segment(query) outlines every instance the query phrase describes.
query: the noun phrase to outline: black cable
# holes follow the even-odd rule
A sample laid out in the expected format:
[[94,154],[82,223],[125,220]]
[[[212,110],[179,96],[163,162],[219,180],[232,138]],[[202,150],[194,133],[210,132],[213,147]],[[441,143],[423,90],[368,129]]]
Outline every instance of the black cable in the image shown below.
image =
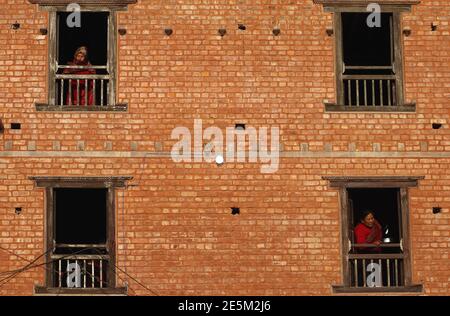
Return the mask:
[[[119,274],[113,269],[114,274],[123,281],[127,282],[126,281],[126,280],[119,276]],[[106,281],[107,280],[102,280],[102,282],[103,282],[109,287],[111,286],[110,282]],[[99,277],[94,275],[94,277],[100,284],[100,279]],[[92,275],[89,271],[85,270],[85,271],[88,275],[92,277]],[[127,285],[130,289],[131,290],[136,294],[136,291],[129,286]],[[105,288],[99,288],[102,289],[107,289]]]
[[[33,261],[24,257],[19,255],[8,249],[1,246],[0,245],[0,249],[1,249],[8,252],[9,253],[21,259],[30,263]],[[16,269],[7,271],[2,271],[1,270],[0,275],[5,274],[15,273],[16,272],[21,270],[23,268],[18,268],[20,269]]]
[[[33,264],[43,256],[53,249],[53,248],[48,249],[48,250],[40,255],[32,261],[23,257],[12,252],[7,249],[0,246],[0,248],[7,251],[20,258],[29,262],[26,266],[15,270],[7,271],[0,272],[0,274],[9,273],[12,274],[0,280],[0,288],[2,287],[19,274],[28,270],[36,268],[41,266],[48,271],[53,272],[59,272],[55,269],[52,270],[46,266],[56,261],[54,260],[48,261],[38,264]],[[138,280],[127,273],[127,272],[120,268],[114,263],[110,262],[114,267],[113,271],[117,277],[118,276],[123,282],[125,280],[119,276],[115,269],[117,269],[126,275],[138,284],[154,295],[158,296],[160,295],[146,286]],[[92,247],[87,247],[89,248],[84,248],[74,253],[65,255],[58,259],[59,260],[69,257],[75,256],[74,261],[76,258],[76,254],[88,250],[92,249],[100,254],[102,253],[96,248]],[[136,293],[128,284],[127,286]],[[90,274],[87,270],[86,273]]]
[[34,263],[42,257],[46,255],[51,249],[49,249],[37,257],[32,261],[28,264],[10,275],[0,280],[0,288],[6,284],[15,277],[22,272],[30,269],[33,265],[33,263]]
[[[4,271],[0,272],[0,274],[3,274],[12,273],[25,271],[33,268],[46,265],[54,262],[56,260],[52,260],[50,261],[46,261],[42,263],[29,266],[28,264],[24,267],[17,269],[8,271]],[[60,258],[60,259],[64,259],[75,254],[75,255],[79,253],[88,249],[91,249],[91,247],[87,248],[84,248],[72,254],[68,254]],[[38,259],[50,251],[48,249],[48,251],[43,254],[42,254],[37,258],[32,261],[28,259],[15,255],[31,263],[34,263]],[[43,268],[48,270],[48,268],[44,267]],[[2,281],[4,280],[0,280],[0,282]]]
[[158,294],[149,288],[133,277],[118,267],[114,265],[117,269],[125,274],[133,280],[144,288],[151,293],[157,296],[159,296],[159,294]]
[[[32,265],[32,263],[36,262],[39,258],[45,255],[54,248],[51,248],[32,261],[31,263],[27,265],[22,268],[18,269],[11,275],[0,280],[0,288],[10,281],[13,278],[20,273],[40,266],[45,266],[54,262],[56,260],[46,261],[42,263]],[[66,256],[62,256],[59,260],[67,258],[75,255],[86,250],[95,249],[96,251],[96,249],[92,247],[87,247],[89,248],[84,248],[74,253],[65,255]],[[50,268],[45,267],[44,267],[48,272]],[[30,261],[27,259],[23,259],[28,261]],[[5,281],[3,284],[1,282]],[[56,272],[54,271],[49,271],[52,272]]]
[[0,249],[1,249],[21,259],[26,261],[30,262],[32,261],[22,256],[17,254],[10,250],[1,246],[0,245]]
[[129,277],[144,288],[151,293],[157,296],[159,296],[159,294],[158,294],[152,290],[136,279],[130,275],[122,269],[118,267],[118,266],[111,262],[111,263],[114,267],[116,270],[116,268],[123,273]]
[[[94,277],[94,279],[100,283],[105,283],[107,287],[105,288],[102,287],[100,288],[97,287],[93,289],[99,290],[102,294],[108,295],[107,291],[109,286],[111,288],[115,287],[115,285],[111,286],[110,282],[105,280],[101,280],[101,282],[99,277],[91,274],[86,268],[85,270],[83,270],[85,274],[87,274],[90,278]],[[122,281],[126,282],[127,281],[123,278],[113,269],[114,274]],[[136,296],[136,292],[131,286],[127,285],[127,289],[128,287]],[[65,289],[62,287],[60,287],[56,296],[59,296],[62,289]],[[83,289],[90,289],[88,288],[80,288]],[[55,268],[55,272],[60,272],[58,271],[57,271]]]
[[[83,271],[86,273],[92,278],[92,275],[100,284],[100,278],[99,277],[94,275],[94,276],[86,269]],[[116,271],[117,270],[113,269],[114,274],[120,279],[125,282],[127,281],[119,275]],[[115,285],[111,286],[110,282],[105,280],[102,280],[101,282],[103,282],[109,287],[115,287]],[[136,293],[136,292],[132,287],[127,284],[127,287],[134,292],[135,295]],[[96,288],[94,289],[99,289],[103,292],[102,290],[106,290],[108,288]],[[55,270],[55,272],[58,272],[56,269]],[[99,250],[97,249],[96,249],[94,250]],[[108,294],[106,293],[105,293],[103,294]],[[114,263],[113,265],[115,266]]]
[[[100,279],[98,276],[92,275],[86,268],[83,272],[91,278],[93,277],[100,283],[105,283],[107,286],[108,287],[110,286],[109,282],[108,282],[105,280],[100,281]],[[93,289],[99,290],[102,294],[108,294],[104,291],[108,289],[107,288],[99,287],[94,287]],[[82,289],[92,289],[92,286],[91,288],[83,287],[75,287],[73,288]],[[59,289],[57,295],[58,296],[60,295],[60,291],[65,288],[61,287],[59,287]],[[68,286],[67,288],[69,288]]]
[[[33,261],[28,259],[13,252],[6,248],[4,248],[1,246],[0,245],[0,249],[2,249],[8,252],[21,259],[30,263],[34,262]],[[7,271],[2,271],[1,270],[0,275],[5,274],[9,274],[17,272],[22,270],[24,268],[18,268],[20,269],[16,269]]]
[[[50,249],[33,260],[28,259],[16,254],[9,250],[0,246],[0,248],[5,250],[20,258],[29,262],[26,266],[15,270],[7,271],[0,272],[0,274],[11,273],[10,275],[0,280],[0,288],[6,284],[11,280],[17,275],[22,272],[41,266],[45,269],[51,273],[55,272],[59,272],[55,267],[53,270],[45,266],[52,263],[56,260],[47,261],[39,264],[32,264],[48,253],[51,249]],[[75,256],[74,260],[76,260],[76,254],[77,254],[86,250],[92,249],[100,253],[97,248],[88,247],[90,248],[84,248],[74,253],[66,255],[57,260],[66,259],[64,258]],[[139,284],[154,294],[159,295],[157,294],[134,278],[129,275],[114,264],[113,265],[114,267],[120,270]],[[126,282],[127,281],[123,278],[113,269],[113,271],[117,277]],[[128,285],[126,286],[136,294],[136,291],[130,286]],[[85,270],[85,273],[89,274],[91,278],[93,276],[89,271]],[[95,279],[100,282],[99,277],[94,275]],[[109,286],[111,285],[105,280],[101,280]],[[100,289],[106,290],[106,288],[95,288]],[[62,286],[59,290],[63,289]],[[58,291],[57,296],[60,294]]]
[[[98,281],[100,285],[100,283],[105,283],[107,287],[94,287],[93,289],[97,290],[102,293],[100,294],[108,295],[107,290],[109,289],[107,288],[112,288],[116,286],[111,286],[110,282],[109,282],[105,280],[100,280],[99,276],[92,275],[87,269],[83,269],[83,273],[87,275],[92,279],[92,277]],[[62,290],[65,289],[69,289],[69,287],[66,288],[62,287],[58,287],[58,291],[56,295],[56,297],[60,295]],[[92,286],[91,288],[83,287],[84,288],[80,287],[76,289],[92,289]],[[118,274],[114,271],[115,274],[123,281],[124,279],[117,275]],[[60,273],[59,272],[55,267],[54,272]],[[136,292],[131,287],[130,288],[135,294]],[[68,272],[66,272],[61,273],[64,274]]]

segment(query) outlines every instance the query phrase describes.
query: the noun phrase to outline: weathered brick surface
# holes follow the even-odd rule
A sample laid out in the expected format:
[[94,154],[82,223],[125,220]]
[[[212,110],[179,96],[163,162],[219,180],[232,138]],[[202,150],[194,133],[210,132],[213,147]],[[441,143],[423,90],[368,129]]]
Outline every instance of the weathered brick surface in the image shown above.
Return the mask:
[[[117,225],[118,265],[159,294],[276,295],[331,294],[330,284],[341,284],[339,196],[321,177],[325,175],[417,175],[426,177],[410,193],[413,281],[424,284],[425,294],[449,295],[450,131],[449,127],[450,73],[450,7],[447,0],[425,0],[403,16],[403,26],[412,28],[411,36],[403,38],[404,47],[406,100],[418,102],[416,113],[324,113],[323,101],[335,99],[333,40],[324,30],[332,24],[332,16],[310,0],[269,5],[269,1],[234,1],[194,0],[173,1],[162,6],[154,1],[142,0],[119,13],[118,26],[127,28],[127,35],[118,37],[118,101],[129,104],[128,113],[88,113],[36,112],[34,102],[47,102],[47,37],[39,34],[39,28],[47,27],[47,14],[24,0],[2,0],[0,15],[0,117],[6,129],[0,137],[0,246],[11,251],[0,250],[0,272],[21,268],[27,263],[10,252],[32,260],[44,252],[44,191],[36,188],[28,177],[34,175],[84,176],[131,175],[133,186],[117,193]],[[204,127],[214,125],[223,129],[241,122],[254,126],[279,126],[284,150],[288,152],[308,149],[318,157],[282,157],[278,173],[260,174],[260,164],[226,164],[221,167],[208,163],[176,164],[169,157],[125,158],[93,158],[85,155],[96,151],[121,152],[138,151],[169,152],[174,141],[170,139],[172,129],[180,125],[192,128],[195,117],[202,119]],[[22,273],[0,288],[0,294],[31,295],[34,283],[43,283],[44,269],[40,267]],[[323,158],[329,149],[333,152],[366,152],[367,157]],[[151,294],[129,278],[130,293]],[[232,206],[241,207],[241,215],[233,217],[229,213]],[[8,129],[11,122],[21,122],[22,130]],[[278,23],[282,33],[274,38],[271,30]],[[434,131],[430,125],[435,122],[443,123],[443,128]],[[222,39],[216,32],[222,26],[228,30]],[[163,31],[167,25],[175,32],[168,38]],[[433,215],[432,206],[442,206],[442,213]],[[238,31],[237,23],[245,23],[247,31]],[[17,31],[9,27],[16,21],[22,25]],[[430,23],[439,22],[436,32],[431,32]],[[64,157],[65,152],[72,152],[80,157]],[[23,207],[22,214],[16,215],[13,208]],[[379,157],[369,155],[379,151]],[[83,143],[83,152],[77,153]]]

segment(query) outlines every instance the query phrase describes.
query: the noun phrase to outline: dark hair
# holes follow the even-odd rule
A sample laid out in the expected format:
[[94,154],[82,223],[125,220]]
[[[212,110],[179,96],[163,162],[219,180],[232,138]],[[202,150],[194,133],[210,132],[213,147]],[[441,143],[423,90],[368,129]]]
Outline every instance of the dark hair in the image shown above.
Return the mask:
[[360,218],[360,220],[364,220],[366,217],[367,216],[370,214],[372,214],[375,218],[375,214],[374,212],[370,210],[367,210],[363,212]]

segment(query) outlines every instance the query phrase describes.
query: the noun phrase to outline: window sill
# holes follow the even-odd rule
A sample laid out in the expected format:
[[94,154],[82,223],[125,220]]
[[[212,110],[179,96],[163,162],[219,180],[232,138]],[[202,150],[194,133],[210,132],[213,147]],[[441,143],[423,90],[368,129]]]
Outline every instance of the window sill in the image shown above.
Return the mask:
[[128,290],[126,287],[114,288],[93,288],[95,289],[89,288],[84,289],[78,288],[49,288],[35,285],[34,290],[34,295],[37,296],[128,296]]
[[396,287],[386,287],[364,288],[361,287],[359,288],[333,285],[332,288],[333,294],[355,294],[362,293],[360,294],[383,293],[423,293],[423,284],[419,284],[415,285]]
[[330,103],[324,103],[325,107],[325,112],[416,112],[416,104],[412,103],[395,106],[355,106],[341,105]]
[[106,106],[58,106],[40,103],[35,104],[36,111],[43,112],[128,112],[128,104],[124,103],[114,105]]

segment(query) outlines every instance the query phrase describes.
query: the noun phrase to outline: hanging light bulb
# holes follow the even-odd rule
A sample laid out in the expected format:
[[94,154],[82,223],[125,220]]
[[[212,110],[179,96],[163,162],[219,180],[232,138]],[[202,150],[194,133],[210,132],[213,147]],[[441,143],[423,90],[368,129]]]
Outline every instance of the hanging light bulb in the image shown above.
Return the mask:
[[383,240],[384,243],[390,243],[391,241],[389,235],[389,228],[390,227],[386,226],[386,229],[384,233],[385,237]]

